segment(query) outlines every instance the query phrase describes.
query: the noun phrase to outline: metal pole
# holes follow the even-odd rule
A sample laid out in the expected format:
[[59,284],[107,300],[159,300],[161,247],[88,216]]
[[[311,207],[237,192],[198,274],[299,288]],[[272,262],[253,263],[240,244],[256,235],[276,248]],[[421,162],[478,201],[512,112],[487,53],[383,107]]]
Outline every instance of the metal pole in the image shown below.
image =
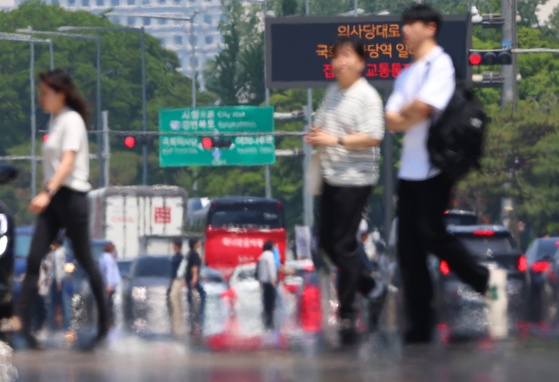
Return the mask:
[[[265,192],[266,198],[272,198],[272,190],[271,183],[270,166],[265,164]],[[264,0],[264,17],[263,15],[264,23],[264,33],[263,31],[264,47],[265,47],[266,36],[265,35],[265,25],[267,13],[267,0]],[[266,106],[269,106],[269,89],[265,86],[265,102]],[[264,73],[265,85],[266,83],[266,52],[264,48]]]
[[[518,71],[518,63],[516,54],[512,54],[512,60],[513,76],[512,83],[513,95],[512,104],[513,112],[516,112],[517,101],[518,97],[518,83],[517,79]],[[512,48],[518,48],[517,33],[517,25],[516,21],[517,7],[517,0],[511,0],[512,12]]]
[[[504,18],[504,22],[501,33],[502,43],[502,47],[508,45],[512,46],[513,38],[513,25],[515,22],[516,12],[513,8],[515,4],[508,0],[501,0],[501,12]],[[501,95],[501,103],[502,109],[509,101],[513,101],[514,97],[514,84],[516,80],[514,77],[514,70],[513,65],[501,65],[501,73],[504,79]],[[513,53],[513,61],[515,55]]]
[[36,147],[36,122],[35,99],[35,92],[34,69],[34,43],[30,43],[30,85],[31,107],[31,172],[31,198],[35,197],[36,193]]
[[354,16],[356,16],[357,18],[358,14],[358,0],[354,0]]
[[[303,194],[303,205],[304,213],[303,217],[305,226],[312,226],[314,214],[313,213],[313,196],[307,193],[307,171],[310,165],[312,154],[312,148],[303,141],[302,143],[304,155],[303,166],[303,177],[304,181]],[[306,132],[310,131],[310,127],[312,124],[312,113],[313,109],[312,104],[312,89],[308,88],[307,91],[307,122],[303,130]],[[310,12],[310,1],[306,0],[305,7],[306,15],[309,16]]]
[[196,81],[195,58],[195,51],[194,30],[193,26],[194,20],[196,13],[191,17],[190,22],[190,36],[192,51],[191,61],[192,81],[192,107],[196,109]]
[[52,41],[49,41],[49,45],[50,63],[50,69],[53,70],[54,68],[54,64],[53,49],[53,45]]
[[[146,74],[145,51],[145,30],[142,25],[141,32],[141,48],[142,70],[142,87],[143,127],[143,132],[147,132],[147,107],[146,84]],[[147,186],[147,166],[148,162],[147,151],[147,145],[143,145],[143,169],[142,184]]]
[[[101,48],[101,38],[97,35],[97,130],[101,131],[102,127],[101,106],[101,68],[100,64]],[[99,188],[103,185],[103,166],[102,149],[101,151],[102,143],[102,138],[101,134],[97,134],[98,157],[99,165]]]
[[[383,162],[384,182],[384,202],[385,206],[384,227],[384,233],[385,241],[388,243],[392,223],[393,207],[393,186],[392,145],[392,133],[385,129],[385,134],[383,142],[384,160]],[[383,100],[385,104],[388,99],[389,91],[386,87],[383,91]]]
[[109,187],[109,181],[110,159],[110,147],[109,136],[108,115],[108,111],[103,111],[102,114],[104,142],[104,187]]

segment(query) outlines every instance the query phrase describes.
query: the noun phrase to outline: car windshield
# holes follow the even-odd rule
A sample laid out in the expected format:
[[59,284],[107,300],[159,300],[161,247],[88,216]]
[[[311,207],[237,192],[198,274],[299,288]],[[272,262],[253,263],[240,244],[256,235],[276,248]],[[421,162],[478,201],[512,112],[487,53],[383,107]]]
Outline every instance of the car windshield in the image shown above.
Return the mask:
[[556,239],[547,239],[545,240],[541,240],[541,241],[537,247],[537,257],[540,259],[546,256],[553,257],[553,256],[558,249],[559,247],[559,241]]
[[477,256],[485,256],[490,255],[493,253],[506,253],[517,252],[518,250],[516,243],[513,238],[509,236],[505,237],[462,236],[461,236],[459,239],[465,246],[472,255]]
[[446,224],[447,225],[457,225],[461,226],[466,225],[474,225],[478,224],[478,218],[479,217],[470,215],[452,214],[450,213],[444,216]]
[[138,259],[136,264],[134,267],[134,277],[150,277],[171,278],[171,263],[169,258],[165,257],[157,258],[150,257]]
[[119,261],[118,263],[117,261],[118,268],[121,275],[122,276],[128,275],[130,271],[131,266],[131,262],[129,261]]
[[253,270],[243,270],[239,272],[237,276],[237,281],[243,281],[254,280],[256,277],[255,272],[257,271]]
[[224,282],[222,278],[219,276],[215,274],[202,274],[201,277],[201,281],[205,283],[222,283]]
[[233,204],[218,204],[211,212],[208,219],[208,224],[214,227],[219,228],[223,227],[228,228],[254,228],[267,229],[284,228],[283,212],[277,203],[245,203],[241,202]]

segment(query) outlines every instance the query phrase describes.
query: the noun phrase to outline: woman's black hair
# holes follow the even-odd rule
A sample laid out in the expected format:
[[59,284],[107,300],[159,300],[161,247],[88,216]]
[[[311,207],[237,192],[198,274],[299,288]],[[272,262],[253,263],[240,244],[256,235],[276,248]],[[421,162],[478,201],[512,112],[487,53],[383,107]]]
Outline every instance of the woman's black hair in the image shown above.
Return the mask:
[[272,251],[275,244],[273,241],[269,240],[270,241],[266,241],[263,247],[263,251]]
[[336,56],[338,50],[343,46],[348,46],[353,49],[360,58],[365,59],[365,49],[364,44],[360,38],[355,35],[348,36],[350,37],[344,36],[340,37],[333,42],[332,52],[333,56]]
[[66,106],[79,113],[84,121],[87,131],[90,127],[89,122],[89,113],[87,103],[76,88],[69,74],[61,69],[54,69],[47,72],[43,72],[39,74],[40,81],[57,92],[63,92],[66,96]]
[[442,18],[440,14],[435,10],[429,6],[420,4],[421,5],[416,5],[407,9],[402,16],[402,20],[404,24],[412,22],[420,21],[427,24],[432,22],[436,24],[436,36],[438,35],[442,26]]

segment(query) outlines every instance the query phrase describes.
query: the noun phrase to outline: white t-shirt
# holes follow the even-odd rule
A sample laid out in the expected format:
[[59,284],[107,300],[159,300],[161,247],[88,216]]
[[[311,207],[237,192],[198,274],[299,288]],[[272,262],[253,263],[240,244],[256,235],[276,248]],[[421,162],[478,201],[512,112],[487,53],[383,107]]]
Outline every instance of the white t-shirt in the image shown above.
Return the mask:
[[89,175],[89,161],[88,138],[85,124],[80,114],[73,110],[66,108],[55,118],[53,118],[49,124],[48,140],[42,144],[44,178],[46,184],[52,177],[60,165],[62,157],[63,151],[76,151],[76,156],[74,166],[69,175],[64,182],[64,186],[76,191],[87,192],[92,188],[88,181]]
[[[337,83],[330,86],[314,119],[314,124],[329,133],[339,137],[359,133],[365,134],[374,139],[382,140],[384,135],[384,119],[382,101],[377,92],[365,79],[361,78],[355,84],[344,90],[340,89]],[[377,163],[380,157],[380,147],[373,147],[361,150],[351,150],[338,145],[321,148],[321,163],[323,175],[326,182],[333,186],[363,186],[376,185],[378,178],[378,168]]]
[[425,180],[437,175],[441,172],[431,164],[427,147],[428,134],[432,121],[438,119],[451,99],[455,89],[455,72],[452,60],[449,55],[445,53],[441,47],[437,46],[428,54],[415,62],[402,72],[396,81],[393,92],[386,105],[386,110],[398,112],[416,100],[423,102],[432,106],[435,110],[434,114],[430,119],[426,119],[418,123],[405,132],[399,175],[400,179],[416,181]]

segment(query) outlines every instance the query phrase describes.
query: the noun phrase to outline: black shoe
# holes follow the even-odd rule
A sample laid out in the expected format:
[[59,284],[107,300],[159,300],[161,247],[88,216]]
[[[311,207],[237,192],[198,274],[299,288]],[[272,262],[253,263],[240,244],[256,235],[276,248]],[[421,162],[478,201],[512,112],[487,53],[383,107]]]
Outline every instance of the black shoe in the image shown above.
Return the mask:
[[350,319],[342,319],[340,324],[341,328],[339,333],[340,335],[340,342],[343,347],[353,346],[358,345],[359,341],[359,335],[355,327],[354,322]]

